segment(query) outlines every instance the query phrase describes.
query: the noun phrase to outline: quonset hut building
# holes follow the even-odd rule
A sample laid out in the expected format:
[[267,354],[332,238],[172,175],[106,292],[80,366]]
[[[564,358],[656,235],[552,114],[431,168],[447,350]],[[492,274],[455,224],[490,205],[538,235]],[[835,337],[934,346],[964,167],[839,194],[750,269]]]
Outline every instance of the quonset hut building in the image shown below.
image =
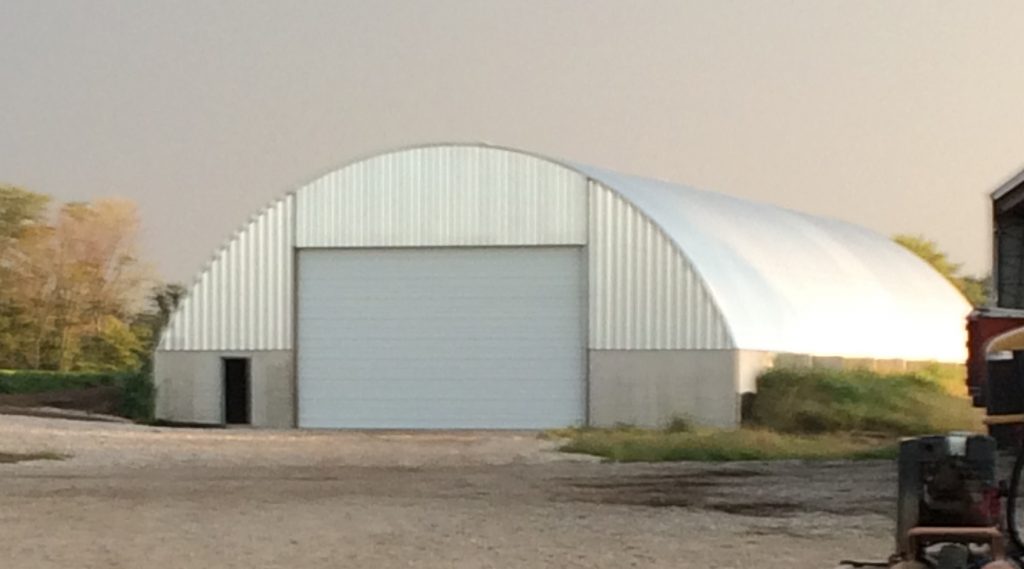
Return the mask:
[[158,419],[190,423],[245,423],[268,427],[339,428],[545,428],[577,424],[608,425],[620,422],[653,426],[683,415],[708,425],[729,426],[739,422],[740,394],[753,390],[757,373],[780,360],[836,364],[842,360],[963,362],[965,354],[964,320],[971,308],[951,285],[922,261],[885,237],[857,226],[744,200],[502,148],[479,145],[431,145],[378,154],[337,169],[288,194],[255,215],[212,259],[170,320],[155,355]]

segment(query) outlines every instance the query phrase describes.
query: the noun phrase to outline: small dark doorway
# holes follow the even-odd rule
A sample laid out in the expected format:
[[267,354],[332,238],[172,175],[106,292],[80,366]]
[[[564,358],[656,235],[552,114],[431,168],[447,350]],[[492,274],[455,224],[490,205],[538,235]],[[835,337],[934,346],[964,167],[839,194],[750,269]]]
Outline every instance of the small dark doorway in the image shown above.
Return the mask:
[[224,391],[224,416],[226,424],[250,424],[249,360],[245,358],[223,358]]

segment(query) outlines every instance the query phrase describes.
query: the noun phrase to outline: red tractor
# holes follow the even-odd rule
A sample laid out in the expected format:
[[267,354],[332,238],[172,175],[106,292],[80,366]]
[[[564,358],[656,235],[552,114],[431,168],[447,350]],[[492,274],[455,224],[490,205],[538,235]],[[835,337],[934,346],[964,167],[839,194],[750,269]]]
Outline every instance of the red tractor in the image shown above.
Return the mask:
[[[969,569],[1007,569],[1019,567],[1024,556],[1024,516],[1018,514],[1018,501],[1024,515],[1024,496],[1020,499],[1022,488],[1024,425],[1024,309],[989,308],[974,311],[968,318],[967,386],[974,405],[985,408],[989,434],[956,433],[907,439],[901,442],[898,464],[899,472],[896,535],[896,554],[888,561],[877,565],[903,569]],[[1000,478],[1000,447],[1006,456],[1015,456],[1008,483]]]
[[[903,440],[900,450],[896,540],[896,553],[890,560],[876,565],[905,569],[939,568],[944,569],[1004,569],[1024,566],[1024,475],[1024,297],[1024,171],[993,192],[994,257],[991,307],[975,310],[967,320],[968,343],[967,388],[975,406],[985,408],[988,434],[955,433]],[[1008,473],[1004,467],[1012,459],[1013,467]]]
[[969,316],[967,326],[968,336],[967,388],[975,406],[985,407],[990,434],[998,440],[1004,448],[1017,448],[1024,439],[1024,382],[1024,309],[985,308],[976,310]]

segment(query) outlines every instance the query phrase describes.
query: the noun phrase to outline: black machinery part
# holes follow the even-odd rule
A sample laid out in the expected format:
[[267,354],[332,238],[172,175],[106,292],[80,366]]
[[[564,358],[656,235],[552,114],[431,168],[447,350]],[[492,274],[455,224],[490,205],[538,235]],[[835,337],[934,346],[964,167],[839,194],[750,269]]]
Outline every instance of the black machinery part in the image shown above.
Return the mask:
[[1017,510],[1018,493],[1020,489],[1022,474],[1022,470],[1024,470],[1024,449],[1020,449],[1016,454],[1011,477],[1006,504],[1006,515],[1010,538],[1018,555],[1024,553],[1024,540],[1022,537],[1016,514]]

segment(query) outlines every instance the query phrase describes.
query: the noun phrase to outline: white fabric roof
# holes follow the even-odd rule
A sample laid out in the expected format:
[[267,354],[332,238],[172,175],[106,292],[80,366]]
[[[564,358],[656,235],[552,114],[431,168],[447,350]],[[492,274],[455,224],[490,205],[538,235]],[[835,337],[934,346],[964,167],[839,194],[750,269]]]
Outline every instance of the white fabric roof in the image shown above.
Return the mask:
[[675,242],[705,282],[725,318],[737,348],[819,355],[961,362],[966,358],[965,319],[972,307],[949,282],[918,257],[886,237],[853,224],[663,182],[610,172],[587,166],[570,166],[616,191],[654,221]]

